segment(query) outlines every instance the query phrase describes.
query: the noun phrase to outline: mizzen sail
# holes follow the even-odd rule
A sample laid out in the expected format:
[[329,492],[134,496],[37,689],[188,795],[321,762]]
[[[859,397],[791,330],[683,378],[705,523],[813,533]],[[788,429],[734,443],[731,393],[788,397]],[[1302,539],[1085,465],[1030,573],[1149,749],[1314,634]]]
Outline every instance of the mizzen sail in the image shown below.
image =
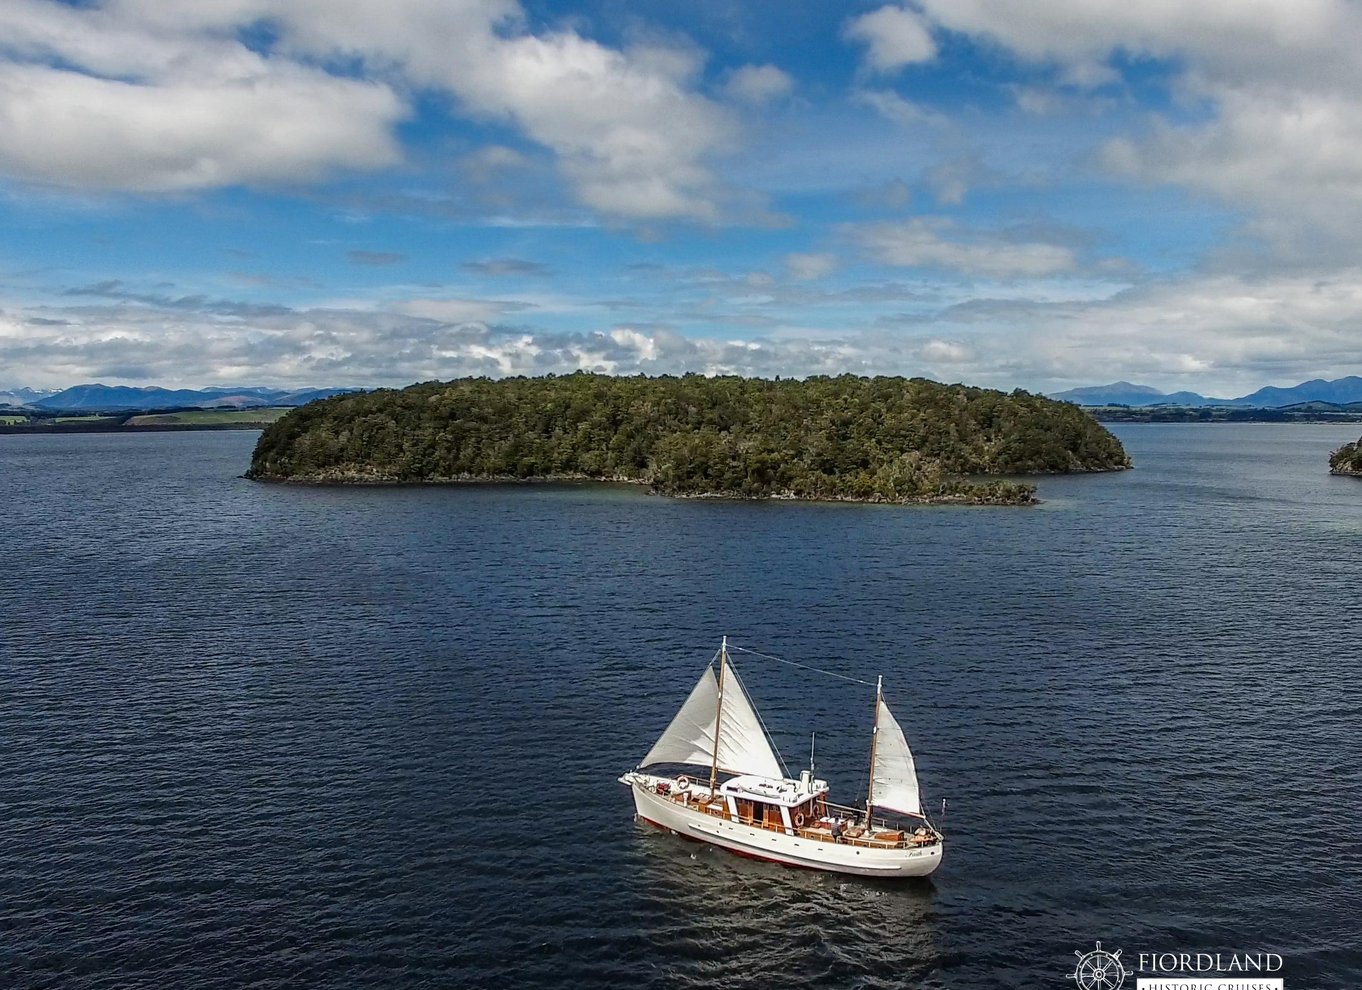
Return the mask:
[[873,805],[913,815],[921,815],[919,789],[914,759],[902,730],[882,699],[878,704],[878,713],[871,792]]
[[719,710],[719,686],[714,670],[711,666],[706,669],[677,714],[640,764],[643,768],[660,762],[708,766],[715,758],[716,724],[718,729],[717,766],[723,771],[782,779],[784,774],[767,740],[759,719],[737,677],[726,677],[721,716]]

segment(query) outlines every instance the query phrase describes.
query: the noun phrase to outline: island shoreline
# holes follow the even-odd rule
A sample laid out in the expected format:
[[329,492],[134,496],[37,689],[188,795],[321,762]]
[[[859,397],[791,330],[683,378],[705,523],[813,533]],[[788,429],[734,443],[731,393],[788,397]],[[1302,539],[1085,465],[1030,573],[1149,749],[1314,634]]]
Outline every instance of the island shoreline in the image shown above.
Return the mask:
[[[562,484],[623,485],[646,489],[646,494],[681,500],[713,500],[755,502],[797,502],[895,505],[941,505],[1026,507],[1041,504],[1034,485],[1011,478],[1001,479],[1020,486],[1028,492],[1026,498],[1007,498],[956,491],[935,495],[892,498],[877,494],[862,496],[845,495],[805,496],[786,491],[755,495],[717,490],[696,492],[670,492],[658,489],[649,480],[624,477],[598,477],[576,474],[564,474],[522,477],[508,475],[410,479],[356,472],[331,472],[307,476],[258,474],[247,471],[240,478],[264,484],[309,487],[381,487],[404,488],[435,487],[520,486],[529,487]],[[1074,473],[1097,474],[1131,470],[1132,466],[1096,468]],[[1034,476],[1060,477],[1067,472],[1045,472]],[[977,486],[982,489],[987,485],[986,481]]]

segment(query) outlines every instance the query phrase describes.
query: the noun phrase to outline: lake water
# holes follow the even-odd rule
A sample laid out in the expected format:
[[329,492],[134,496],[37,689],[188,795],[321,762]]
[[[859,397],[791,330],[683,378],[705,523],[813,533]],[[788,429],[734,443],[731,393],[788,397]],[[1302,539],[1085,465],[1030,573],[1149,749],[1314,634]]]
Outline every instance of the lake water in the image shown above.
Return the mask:
[[[1327,452],[1357,434],[1356,426],[1120,426],[1136,471],[1040,480],[1040,508],[919,508],[668,500],[613,486],[313,489],[241,481],[255,433],[0,436],[0,987],[194,987],[1073,987],[1074,950],[1179,951],[1280,952],[1288,989],[1362,985],[1362,750],[1358,580],[1362,567],[1362,481],[1327,476]],[[946,862],[932,880],[898,885],[803,872],[734,858],[634,823],[629,792],[617,782],[663,729],[726,632],[735,643],[872,680],[877,672],[914,748],[928,808],[948,797]],[[737,654],[745,680],[792,769],[806,763],[811,730],[835,799],[855,804],[864,781],[873,691]]]

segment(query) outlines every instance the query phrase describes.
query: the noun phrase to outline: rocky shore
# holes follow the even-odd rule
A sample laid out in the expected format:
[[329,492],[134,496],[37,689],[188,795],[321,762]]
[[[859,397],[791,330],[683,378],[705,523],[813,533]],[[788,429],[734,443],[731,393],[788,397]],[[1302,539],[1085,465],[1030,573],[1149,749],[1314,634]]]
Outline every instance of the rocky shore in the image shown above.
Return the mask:
[[1337,450],[1333,451],[1330,457],[1330,474],[1344,476],[1362,477],[1362,437],[1357,441],[1346,444]]
[[791,501],[907,505],[1027,506],[1040,503],[1034,486],[1006,481],[958,482],[936,493],[894,498],[877,493],[862,496],[842,494],[811,497],[788,491],[757,495],[726,491],[674,492],[663,490],[648,480],[621,476],[595,477],[582,474],[559,474],[525,477],[507,475],[430,477],[417,480],[403,479],[374,469],[357,466],[339,466],[313,472],[279,475],[247,471],[242,477],[265,483],[294,485],[393,486],[411,487],[503,484],[530,485],[577,483],[627,484],[647,487],[650,494],[673,498],[754,501]]

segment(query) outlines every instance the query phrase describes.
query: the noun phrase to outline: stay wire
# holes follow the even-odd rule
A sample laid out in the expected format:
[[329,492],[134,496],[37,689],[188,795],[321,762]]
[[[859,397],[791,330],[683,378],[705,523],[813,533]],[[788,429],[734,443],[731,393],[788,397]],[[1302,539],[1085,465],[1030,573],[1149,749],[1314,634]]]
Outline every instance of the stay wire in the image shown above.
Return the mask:
[[785,664],[798,668],[822,674],[853,683],[870,687],[875,687],[874,683],[847,675],[815,667],[772,655],[734,645],[729,643],[728,650],[742,652]]
[[738,673],[735,666],[730,661],[728,668],[745,696],[749,699],[749,707],[756,715],[763,732],[771,746],[784,772],[786,779],[790,778],[789,769],[780,752],[774,738],[766,726],[758,708],[750,702],[750,696],[741,677]]

